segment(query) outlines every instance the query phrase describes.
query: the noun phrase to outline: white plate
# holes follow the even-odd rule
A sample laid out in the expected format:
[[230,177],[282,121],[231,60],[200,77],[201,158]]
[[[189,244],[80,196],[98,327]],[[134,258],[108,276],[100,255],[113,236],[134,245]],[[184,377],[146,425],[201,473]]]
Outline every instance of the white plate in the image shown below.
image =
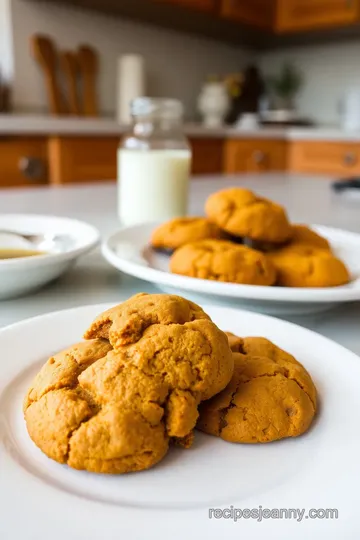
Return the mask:
[[[93,226],[77,220],[53,216],[13,214],[2,214],[0,218],[0,231],[5,230],[29,234],[52,233],[69,237],[69,243],[65,246],[63,251],[50,252],[44,255],[24,258],[0,260],[0,300],[22,295],[40,287],[60,276],[74,263],[77,258],[91,250],[99,241],[99,232]],[[34,249],[28,242],[16,237],[0,233],[0,247],[8,247]]]
[[[28,436],[22,414],[22,400],[33,377],[49,356],[77,341],[94,317],[109,305],[97,305],[58,312],[19,323],[0,331],[0,538],[6,540],[65,540],[137,539],[176,540],[181,538],[214,540],[248,538],[261,540],[265,537],[281,539],[354,539],[360,537],[360,523],[357,517],[357,480],[360,475],[360,395],[359,391],[360,358],[331,341],[301,327],[262,315],[218,307],[204,308],[221,328],[243,335],[262,335],[294,354],[310,371],[317,386],[320,400],[320,411],[311,430],[301,438],[262,445],[237,445],[197,432],[194,445],[190,450],[172,449],[160,464],[149,471],[119,476],[98,475],[74,470],[50,460],[33,444]],[[338,519],[296,520],[264,520],[261,524],[253,519],[242,519],[236,523],[230,519],[209,519],[209,508],[259,509],[259,505],[271,509],[338,509]]]
[[158,224],[146,224],[124,228],[109,237],[102,245],[102,253],[110,264],[127,274],[153,283],[165,292],[182,294],[185,290],[187,297],[197,301],[211,301],[217,303],[235,304],[240,307],[279,315],[316,313],[330,309],[339,303],[360,300],[360,235],[355,233],[321,226],[312,226],[315,230],[329,240],[336,253],[347,265],[352,275],[352,282],[345,286],[328,288],[289,288],[262,286],[255,286],[226,283],[187,277],[170,273],[168,269],[169,256],[159,254],[150,248],[149,239],[152,231]]

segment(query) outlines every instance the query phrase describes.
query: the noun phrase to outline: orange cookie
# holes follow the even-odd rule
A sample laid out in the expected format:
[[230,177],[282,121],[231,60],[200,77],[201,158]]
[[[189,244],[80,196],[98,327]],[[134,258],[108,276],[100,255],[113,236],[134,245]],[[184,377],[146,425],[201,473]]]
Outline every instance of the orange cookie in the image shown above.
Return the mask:
[[233,377],[228,386],[220,393],[211,399],[202,403],[199,410],[200,414],[197,426],[200,430],[228,441],[239,443],[264,443],[288,437],[297,437],[309,428],[316,412],[316,390],[310,376],[304,367],[290,355],[265,338],[239,338],[229,333],[229,342],[234,352],[235,367]]
[[206,213],[210,220],[217,224],[223,230],[230,234],[241,237],[245,237],[264,242],[283,243],[291,238],[292,230],[285,211],[281,206],[266,199],[258,196],[249,190],[238,188],[230,188],[214,193],[207,199],[205,207]]
[[175,251],[170,260],[170,270],[174,273],[196,278],[235,283],[255,285],[273,285],[276,279],[276,273],[272,264],[264,254],[244,246],[234,244],[226,241],[206,240],[187,244]]
[[277,271],[277,284],[286,287],[331,287],[343,285],[350,281],[350,275],[344,263],[333,255],[330,251],[304,244],[291,244],[267,254],[268,258],[272,261]]
[[183,218],[176,218],[162,224],[153,231],[151,238],[151,245],[156,249],[172,251],[187,243],[200,240],[221,238],[225,235],[216,225],[205,218],[197,217],[185,217]]
[[331,247],[328,241],[309,227],[301,224],[292,225],[292,235],[291,244],[304,244],[312,246],[331,251]]

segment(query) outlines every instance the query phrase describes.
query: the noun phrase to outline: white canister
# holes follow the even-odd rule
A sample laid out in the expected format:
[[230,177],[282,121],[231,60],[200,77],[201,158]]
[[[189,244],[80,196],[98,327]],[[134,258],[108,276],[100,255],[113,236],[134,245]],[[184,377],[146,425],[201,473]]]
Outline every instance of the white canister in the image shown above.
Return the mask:
[[176,100],[168,99],[139,98],[132,103],[133,128],[132,133],[125,137],[118,151],[118,210],[120,221],[127,226],[147,222],[161,221],[176,217],[185,216],[187,212],[188,196],[188,188],[191,165],[191,151],[182,130],[182,104]]
[[131,123],[130,105],[133,100],[146,94],[145,75],[145,61],[143,56],[135,54],[127,54],[119,57],[117,69],[117,118],[118,122],[127,124]]

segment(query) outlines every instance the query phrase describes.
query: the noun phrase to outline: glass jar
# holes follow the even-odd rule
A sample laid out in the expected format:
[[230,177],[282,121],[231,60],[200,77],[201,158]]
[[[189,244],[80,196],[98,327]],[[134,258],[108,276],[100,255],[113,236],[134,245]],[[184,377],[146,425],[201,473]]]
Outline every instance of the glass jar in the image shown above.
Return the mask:
[[118,151],[118,206],[119,218],[124,225],[131,225],[144,222],[159,221],[187,215],[188,188],[191,164],[191,152],[188,142],[183,133],[182,124],[183,108],[181,102],[173,99],[147,98],[136,98],[131,105],[131,112],[133,120],[132,133],[125,137],[122,141]]

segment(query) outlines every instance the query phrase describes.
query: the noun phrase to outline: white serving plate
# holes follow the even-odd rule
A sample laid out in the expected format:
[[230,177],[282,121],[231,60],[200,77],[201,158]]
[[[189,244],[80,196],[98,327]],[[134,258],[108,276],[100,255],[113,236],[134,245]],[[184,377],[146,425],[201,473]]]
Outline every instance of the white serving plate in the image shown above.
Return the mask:
[[169,256],[157,253],[148,245],[152,230],[159,224],[147,224],[124,228],[109,237],[102,245],[102,252],[107,261],[119,270],[125,273],[152,283],[164,291],[179,294],[186,293],[187,297],[197,301],[210,301],[214,303],[230,304],[249,309],[279,315],[286,315],[295,314],[300,315],[325,311],[340,303],[360,300],[360,235],[355,233],[321,226],[313,226],[314,229],[329,240],[337,255],[346,263],[353,277],[352,282],[344,286],[328,288],[290,288],[233,284],[187,277],[170,273],[168,269]]
[[[22,411],[22,400],[33,377],[49,356],[77,341],[94,317],[110,305],[98,305],[57,312],[18,323],[0,331],[0,538],[7,540],[23,539],[30,540],[83,540],[117,539],[136,540],[231,539],[248,538],[259,540],[269,538],[298,540],[321,538],[331,540],[360,538],[357,502],[357,479],[360,475],[360,434],[357,427],[360,423],[360,358],[332,341],[301,327],[262,315],[226,308],[207,306],[203,307],[221,328],[242,335],[265,336],[297,357],[311,373],[318,390],[320,406],[316,420],[309,432],[301,437],[260,445],[237,445],[197,432],[193,448],[186,450],[174,447],[159,465],[148,471],[118,476],[100,475],[70,469],[47,458],[32,442],[27,433]],[[241,519],[236,523],[231,519],[209,519],[209,509],[232,507],[242,509],[304,509],[307,515],[310,509],[337,509],[338,519],[270,519]]]
[[[31,257],[0,260],[0,300],[20,296],[38,288],[55,279],[65,272],[80,256],[88,252],[98,244],[100,237],[99,232],[91,225],[77,220],[61,217],[30,214],[1,214],[0,219],[0,231],[5,230],[29,234],[52,233],[69,237],[69,244],[61,251],[51,252],[41,255]],[[31,244],[17,237],[0,233],[0,247],[10,247],[28,249],[35,249]]]

